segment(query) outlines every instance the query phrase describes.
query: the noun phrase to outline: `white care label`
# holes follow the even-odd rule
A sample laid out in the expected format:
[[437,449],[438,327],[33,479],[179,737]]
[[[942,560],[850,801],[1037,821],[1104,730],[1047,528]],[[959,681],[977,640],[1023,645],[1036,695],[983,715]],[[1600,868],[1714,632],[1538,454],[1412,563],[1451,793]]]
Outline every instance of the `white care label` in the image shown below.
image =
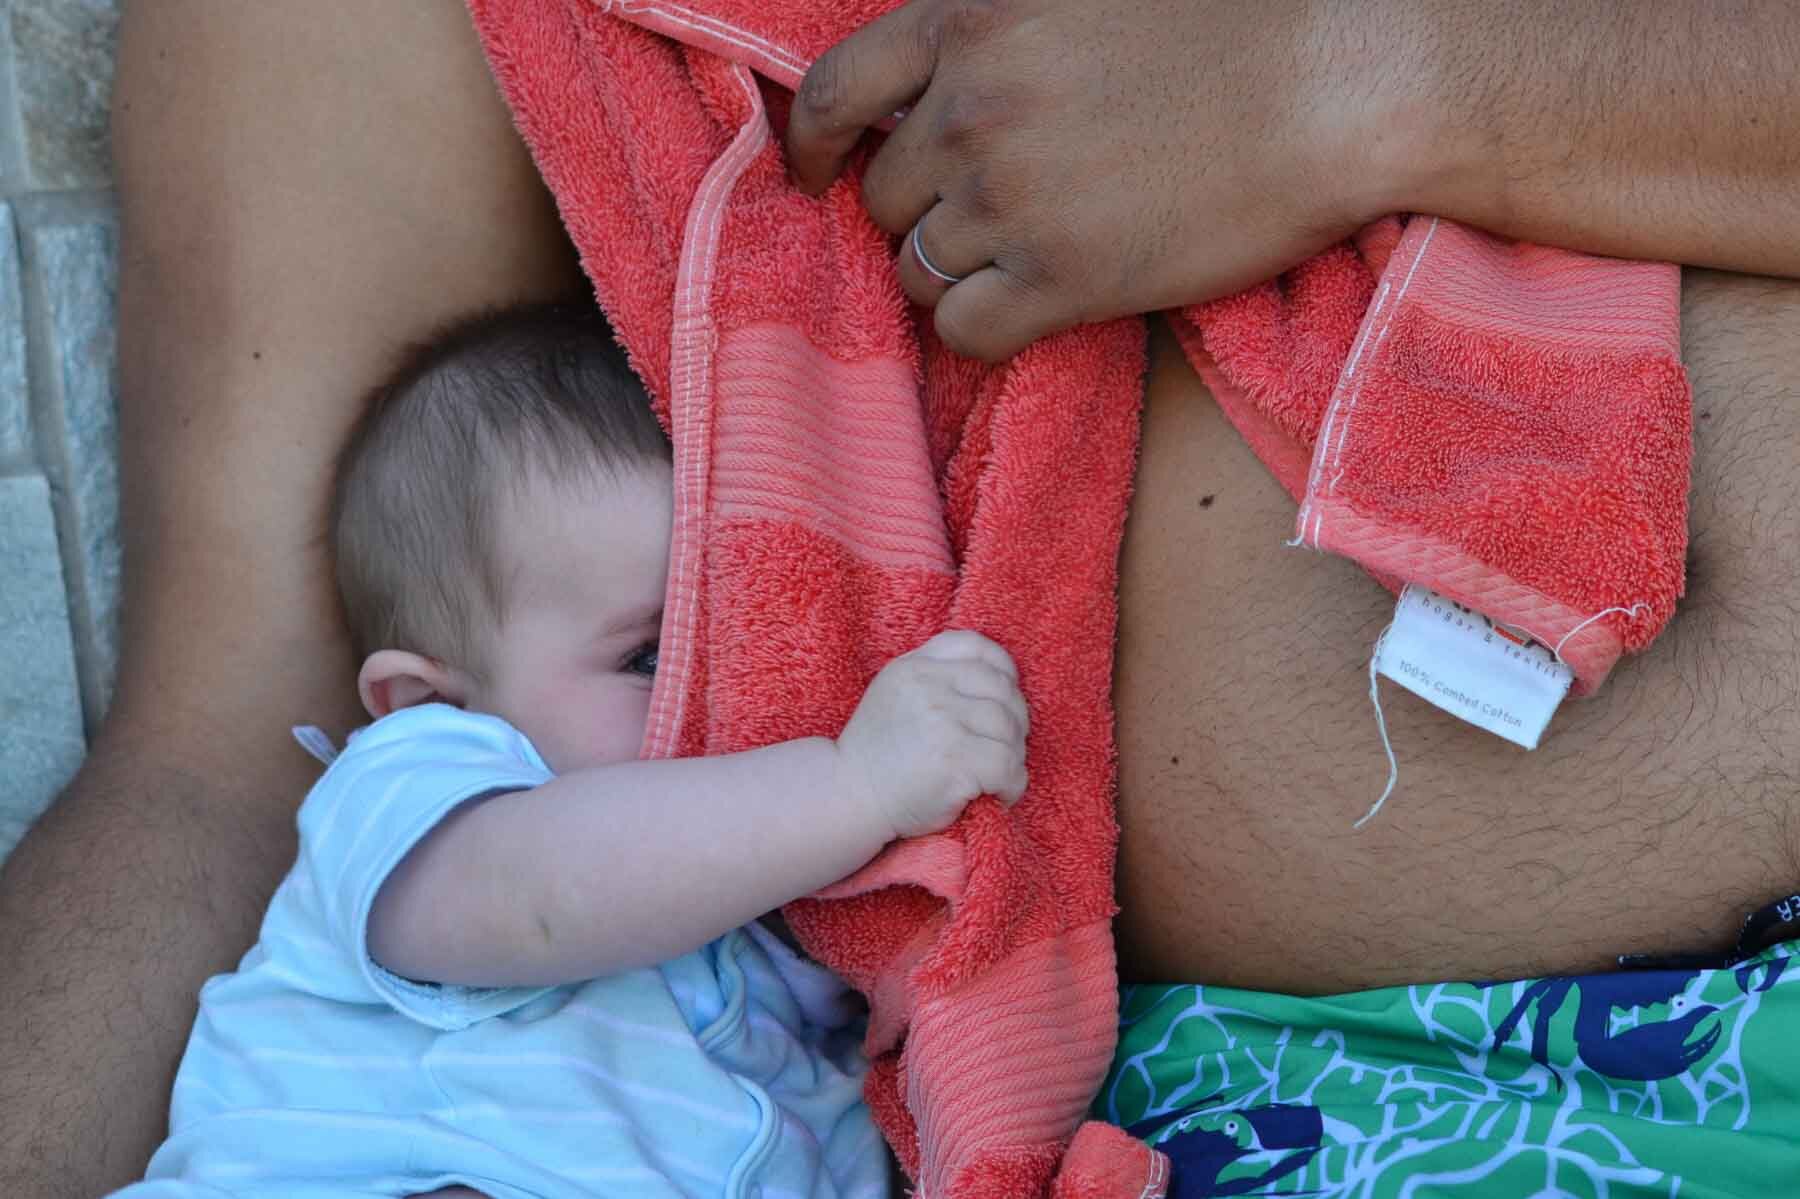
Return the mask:
[[1528,749],[1535,749],[1542,733],[1572,683],[1574,673],[1546,647],[1428,589],[1410,584],[1402,592],[1392,625],[1380,641],[1374,658],[1377,672],[1455,716]]

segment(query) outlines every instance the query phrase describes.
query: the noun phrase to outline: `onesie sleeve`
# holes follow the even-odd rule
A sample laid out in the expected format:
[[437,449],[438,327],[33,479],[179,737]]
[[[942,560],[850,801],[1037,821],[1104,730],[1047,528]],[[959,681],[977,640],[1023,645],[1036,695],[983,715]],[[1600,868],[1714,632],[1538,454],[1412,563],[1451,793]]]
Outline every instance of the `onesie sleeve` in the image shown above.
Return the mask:
[[551,772],[526,738],[503,720],[431,703],[397,712],[358,732],[308,796],[300,811],[300,870],[311,878],[328,940],[351,962],[377,997],[402,1014],[434,1029],[453,1031],[518,1008],[551,989],[546,987],[480,988],[412,981],[386,970],[370,956],[367,943],[368,916],[381,886],[414,846],[460,805],[491,795],[534,787],[551,780]]

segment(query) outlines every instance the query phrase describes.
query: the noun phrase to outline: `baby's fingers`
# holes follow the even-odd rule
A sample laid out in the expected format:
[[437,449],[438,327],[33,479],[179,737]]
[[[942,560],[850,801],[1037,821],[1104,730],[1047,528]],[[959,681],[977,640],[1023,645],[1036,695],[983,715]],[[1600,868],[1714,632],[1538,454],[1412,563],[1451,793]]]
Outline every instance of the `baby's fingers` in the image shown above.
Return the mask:
[[1009,807],[1023,797],[1028,781],[1023,742],[993,739],[985,736],[972,736],[962,752],[980,793],[996,795]]
[[953,665],[949,681],[950,688],[961,698],[973,702],[990,702],[1000,705],[1008,711],[1016,725],[1016,735],[1022,738],[1028,733],[1030,724],[1028,707],[1015,679],[984,663],[966,662]]
[[959,696],[956,710],[957,718],[965,731],[983,739],[1001,742],[1022,748],[1028,731],[1021,708],[996,699]]
[[989,638],[970,630],[950,630],[937,635],[912,652],[916,655],[938,661],[952,662],[973,660],[984,663],[1010,678],[1017,680],[1017,669],[1010,655],[1000,646]]

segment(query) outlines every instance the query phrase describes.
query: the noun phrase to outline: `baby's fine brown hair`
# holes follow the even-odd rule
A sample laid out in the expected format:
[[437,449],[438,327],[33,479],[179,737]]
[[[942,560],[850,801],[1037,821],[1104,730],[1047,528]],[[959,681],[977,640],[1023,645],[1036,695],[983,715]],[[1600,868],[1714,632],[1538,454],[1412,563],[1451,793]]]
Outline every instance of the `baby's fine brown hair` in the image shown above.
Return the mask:
[[477,621],[502,617],[506,599],[493,539],[494,512],[505,487],[520,488],[536,476],[562,482],[598,474],[618,476],[648,462],[669,460],[667,439],[603,316],[591,305],[567,303],[494,310],[455,322],[407,353],[392,375],[372,391],[339,460],[328,527],[337,580],[358,658],[381,648],[403,649],[477,668],[472,659]]

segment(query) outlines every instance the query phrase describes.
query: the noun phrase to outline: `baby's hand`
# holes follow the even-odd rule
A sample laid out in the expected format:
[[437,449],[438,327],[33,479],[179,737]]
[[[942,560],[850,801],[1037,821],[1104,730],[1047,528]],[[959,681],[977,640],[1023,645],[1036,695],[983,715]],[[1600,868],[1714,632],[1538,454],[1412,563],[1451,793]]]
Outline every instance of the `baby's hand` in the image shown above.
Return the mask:
[[999,645],[972,631],[949,631],[891,662],[875,677],[836,744],[851,792],[872,806],[894,838],[935,832],[950,824],[970,800],[993,793],[1009,805],[1021,797],[1026,787],[1025,744],[1030,720],[1011,657]]

